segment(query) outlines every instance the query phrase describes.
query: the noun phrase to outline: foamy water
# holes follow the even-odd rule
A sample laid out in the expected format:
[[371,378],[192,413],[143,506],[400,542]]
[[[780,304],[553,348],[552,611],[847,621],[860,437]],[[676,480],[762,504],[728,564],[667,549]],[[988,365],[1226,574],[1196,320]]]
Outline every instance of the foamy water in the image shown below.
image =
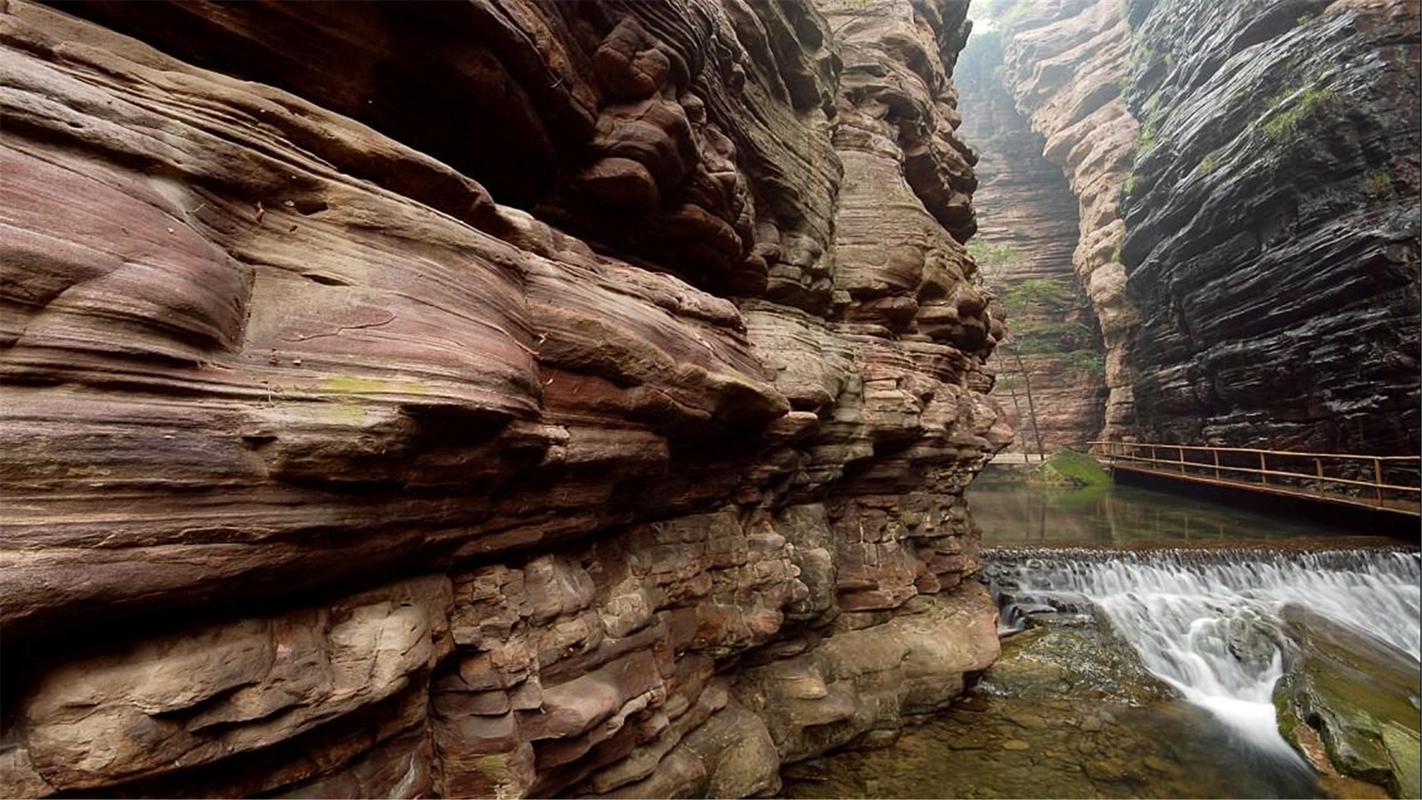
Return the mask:
[[1304,553],[1239,551],[1174,551],[1112,554],[1086,551],[1056,551],[1036,557],[1015,558],[1006,575],[1017,586],[1015,594],[1038,601],[1081,594],[1103,613],[1116,632],[1135,649],[1148,671],[1177,688],[1187,701],[1211,712],[1250,744],[1298,760],[1278,732],[1271,693],[1284,668],[1278,637],[1281,610],[1295,603],[1418,657],[1422,646],[1419,618],[1422,607],[1422,558],[1417,553],[1359,550]]

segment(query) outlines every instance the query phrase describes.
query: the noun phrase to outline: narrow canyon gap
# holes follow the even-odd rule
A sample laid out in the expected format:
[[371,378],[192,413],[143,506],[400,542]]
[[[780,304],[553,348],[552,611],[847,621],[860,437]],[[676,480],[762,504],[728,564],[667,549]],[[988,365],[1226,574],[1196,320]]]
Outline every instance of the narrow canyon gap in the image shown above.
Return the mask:
[[1036,452],[1021,383],[1024,371],[1044,398],[1035,412],[1046,452],[1083,445],[1092,438],[1385,455],[1416,455],[1422,447],[1419,383],[1419,150],[1419,3],[1412,0],[986,0],[972,7],[979,22],[959,69],[965,140],[981,152],[983,235],[972,243],[991,285],[1020,313],[1006,323],[1014,335],[992,360],[1002,375],[1001,401],[1021,407],[1022,445]]

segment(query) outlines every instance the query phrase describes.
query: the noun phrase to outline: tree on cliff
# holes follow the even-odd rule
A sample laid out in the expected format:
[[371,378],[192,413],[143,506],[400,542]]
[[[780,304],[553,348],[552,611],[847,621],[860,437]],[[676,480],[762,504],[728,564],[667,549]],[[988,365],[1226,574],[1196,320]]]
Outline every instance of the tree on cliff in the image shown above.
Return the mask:
[[[977,240],[969,244],[969,250],[974,256],[984,277],[989,284],[996,284],[999,271],[1003,266],[1019,257],[1016,251],[1008,245],[988,243],[982,240]],[[1036,445],[1036,451],[1040,456],[1045,454],[1032,391],[1030,374],[1026,368],[1019,348],[1015,346],[1013,333],[1009,328],[1009,336],[998,344],[998,349],[1013,357],[1017,370],[1010,378],[1014,377],[1023,384],[1028,408],[1028,415]],[[1000,299],[1010,319],[1023,313],[1033,305],[1031,294],[1040,293],[1041,289],[1028,289],[1025,294],[1019,291],[1020,287],[1034,282],[1029,280],[1000,293]],[[1007,389],[1020,419],[1021,410],[1017,400],[1015,380],[1003,381],[1003,387]]]

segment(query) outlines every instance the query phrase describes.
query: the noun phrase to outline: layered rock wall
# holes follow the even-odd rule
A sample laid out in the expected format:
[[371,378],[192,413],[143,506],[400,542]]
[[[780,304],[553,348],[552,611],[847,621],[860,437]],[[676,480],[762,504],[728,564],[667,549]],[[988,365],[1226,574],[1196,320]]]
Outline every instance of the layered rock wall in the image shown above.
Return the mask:
[[1082,234],[1075,265],[1099,316],[1108,353],[1106,434],[1155,441],[1252,445],[1279,449],[1404,454],[1418,452],[1418,58],[1416,0],[1197,2],[1190,0],[1066,0],[1011,4],[1002,15],[1008,81],[1016,100],[1046,139],[1045,156],[1062,167],[1080,201]]
[[1237,5],[1163,0],[1130,6],[1136,42],[1128,99],[1143,125],[1125,209],[1129,293],[1142,318],[1133,357],[1138,420],[1143,437],[1321,451],[1414,454],[1419,451],[1419,204],[1418,3],[1414,0],[1366,2],[1280,2]]
[[1122,3],[1111,0],[1047,0],[1040,2],[1011,3],[998,23],[1002,29],[1004,58],[1003,76],[1020,110],[1044,139],[1042,156],[1060,168],[1078,202],[1078,236],[1072,259],[1078,283],[1089,299],[1098,322],[1105,353],[1102,378],[1108,390],[1103,412],[1103,438],[1131,435],[1135,419],[1134,382],[1130,355],[1139,316],[1126,292],[1126,269],[1120,251],[1125,229],[1120,214],[1120,196],[1128,176],[1138,124],[1119,91],[1128,55],[1131,31],[1122,15]]
[[1,610],[5,634],[0,791],[7,795],[736,796],[774,792],[780,763],[887,736],[905,719],[943,707],[997,654],[994,606],[974,580],[976,539],[961,488],[1010,437],[984,363],[1004,332],[963,244],[974,231],[972,151],[960,142],[951,67],[967,33],[965,2],[768,2],[388,4],[38,4],[13,0],[0,7],[0,224],[4,224]]
[[[1019,438],[1014,448],[1037,452],[1037,433],[1046,452],[1083,448],[1101,432],[1105,402],[1104,347],[1093,307],[1074,271],[1073,257],[1079,237],[1078,203],[1060,168],[1042,155],[1046,142],[1020,112],[1005,82],[1001,30],[976,30],[964,50],[954,79],[960,89],[964,123],[959,132],[980,156],[975,169],[980,184],[973,200],[981,223],[972,245],[987,283],[1009,306],[1009,343],[997,349],[991,362],[1001,374],[996,389],[1002,403],[1016,415]],[[1033,402],[1026,398],[1029,381]]]

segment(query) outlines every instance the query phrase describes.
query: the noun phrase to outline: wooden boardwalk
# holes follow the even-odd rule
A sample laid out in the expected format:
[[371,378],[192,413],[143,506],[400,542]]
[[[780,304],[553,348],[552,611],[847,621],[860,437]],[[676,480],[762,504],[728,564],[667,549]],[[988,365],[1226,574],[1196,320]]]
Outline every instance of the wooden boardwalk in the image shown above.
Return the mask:
[[1174,480],[1278,496],[1291,497],[1422,518],[1422,479],[1422,456],[1378,456],[1110,441],[1091,441],[1091,454],[1113,471],[1120,470]]
[[1034,453],[1010,452],[1003,452],[995,455],[989,463],[993,464],[1008,465],[1021,465],[1042,463],[1046,460],[1046,456]]

